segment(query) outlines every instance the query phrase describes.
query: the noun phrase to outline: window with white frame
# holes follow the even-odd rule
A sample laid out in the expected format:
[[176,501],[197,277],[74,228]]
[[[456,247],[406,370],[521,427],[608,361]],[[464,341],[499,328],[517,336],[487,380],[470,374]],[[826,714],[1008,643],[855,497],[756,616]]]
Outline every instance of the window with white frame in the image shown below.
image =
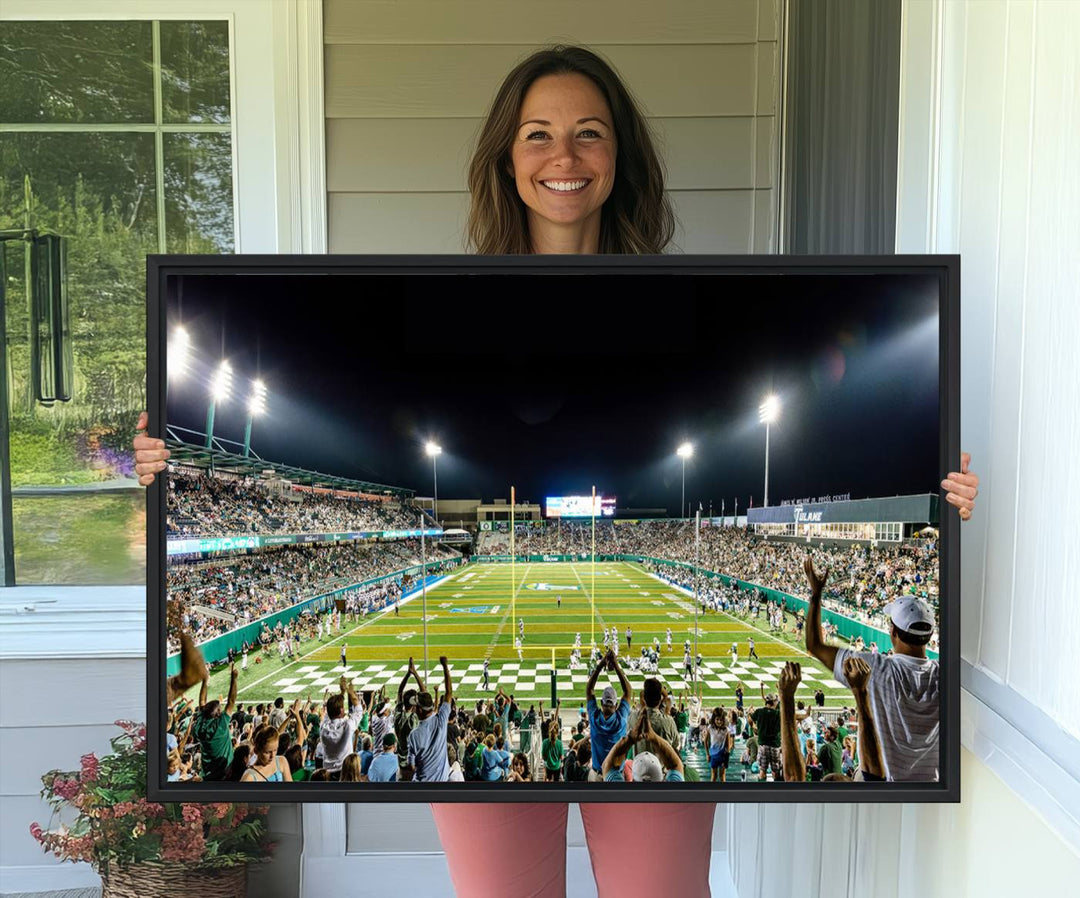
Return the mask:
[[[133,584],[145,581],[145,498],[134,477],[130,446],[136,416],[145,405],[145,256],[149,253],[232,252],[236,245],[231,57],[229,20],[8,21],[0,38],[0,227],[3,236],[3,289],[16,584]],[[26,236],[44,232],[66,237],[66,274],[73,377],[70,402],[41,403],[31,378],[32,322],[27,286],[30,276]]]

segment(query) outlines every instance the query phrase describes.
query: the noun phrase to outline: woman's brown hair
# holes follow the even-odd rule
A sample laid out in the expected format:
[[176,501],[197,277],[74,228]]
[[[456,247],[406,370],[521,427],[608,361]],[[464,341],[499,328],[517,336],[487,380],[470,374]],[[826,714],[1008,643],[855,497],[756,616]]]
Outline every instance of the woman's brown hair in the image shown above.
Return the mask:
[[360,781],[361,767],[359,755],[355,753],[351,753],[344,759],[340,774],[340,781],[345,782],[356,782]]
[[467,230],[469,247],[481,254],[531,254],[526,208],[518,194],[514,178],[510,173],[510,151],[519,124],[518,117],[526,92],[536,80],[547,75],[578,74],[587,77],[597,86],[611,110],[617,145],[614,185],[602,209],[599,252],[605,254],[657,254],[663,252],[674,234],[674,216],[663,188],[664,173],[646,120],[633,97],[609,64],[593,52],[579,46],[556,46],[535,52],[510,71],[499,89],[484,122],[468,172],[468,183],[471,199]]

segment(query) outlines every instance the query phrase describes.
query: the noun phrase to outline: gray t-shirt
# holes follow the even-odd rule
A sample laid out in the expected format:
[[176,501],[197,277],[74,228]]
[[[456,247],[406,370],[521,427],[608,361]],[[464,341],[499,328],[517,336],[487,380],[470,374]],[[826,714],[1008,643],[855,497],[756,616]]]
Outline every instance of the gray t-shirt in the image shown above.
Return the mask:
[[[850,655],[856,655],[867,663],[871,671],[868,687],[869,700],[882,749],[887,779],[894,781],[932,782],[938,780],[940,711],[939,664],[934,660],[894,654],[889,656],[868,652],[855,652],[841,647],[837,652],[833,673],[836,680],[844,685],[848,685],[843,673],[844,660]],[[863,750],[860,737],[860,755]]]
[[447,727],[451,709],[449,702],[443,702],[436,712],[418,723],[410,733],[408,739],[408,762],[414,769],[414,780],[418,782],[448,782],[450,770],[447,749]]
[[[658,708],[648,708],[650,724],[654,732],[668,741],[673,747],[677,745],[678,733],[674,719]],[[640,717],[640,710],[635,708],[630,714],[627,727],[628,732],[634,729]],[[645,740],[641,740],[633,746],[635,755],[651,750]]]

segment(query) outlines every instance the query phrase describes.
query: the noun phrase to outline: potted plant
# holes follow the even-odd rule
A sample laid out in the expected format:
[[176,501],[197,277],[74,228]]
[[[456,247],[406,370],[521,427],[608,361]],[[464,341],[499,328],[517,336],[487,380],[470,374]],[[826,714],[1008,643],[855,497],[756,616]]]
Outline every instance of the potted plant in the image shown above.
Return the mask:
[[269,860],[274,846],[268,839],[267,807],[249,809],[247,805],[230,803],[162,804],[146,800],[147,752],[146,726],[128,721],[116,721],[123,733],[110,741],[114,752],[99,758],[92,754],[82,756],[80,772],[50,771],[42,777],[42,797],[54,808],[50,828],[60,813],[75,811],[74,821],[46,831],[36,822],[30,826],[31,835],[49,852],[64,860],[90,862],[103,878],[103,898],[185,898],[194,894],[206,898],[242,898],[246,894],[247,864]]

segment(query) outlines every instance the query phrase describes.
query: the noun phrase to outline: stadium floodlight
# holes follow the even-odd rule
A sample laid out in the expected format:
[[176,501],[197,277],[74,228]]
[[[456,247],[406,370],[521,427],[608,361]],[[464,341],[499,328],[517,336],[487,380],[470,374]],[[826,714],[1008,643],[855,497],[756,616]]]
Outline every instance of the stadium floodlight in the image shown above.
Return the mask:
[[190,336],[183,327],[177,326],[173,331],[167,347],[168,369],[168,380],[178,380],[185,374],[191,353]]
[[777,420],[780,408],[779,398],[775,394],[767,396],[759,408],[759,421],[766,424],[765,467],[764,502],[763,507],[768,507],[769,448],[770,425]]
[[208,410],[206,429],[206,439],[205,448],[210,449],[212,445],[212,438],[216,406],[217,402],[227,400],[230,394],[232,379],[232,370],[227,360],[223,360],[214,375],[210,390],[211,400]]
[[433,466],[434,491],[433,508],[436,524],[438,524],[437,497],[437,458],[442,452],[442,448],[434,442],[429,440],[425,446],[425,453],[432,458]]
[[252,390],[248,402],[248,415],[245,430],[243,456],[248,457],[250,453],[250,440],[253,421],[254,417],[266,412],[266,403],[267,389],[264,382],[260,379],[255,379],[252,383]]
[[685,516],[685,480],[686,460],[693,455],[693,445],[688,442],[684,442],[677,448],[677,454],[682,460],[682,493],[680,509],[680,517]]

